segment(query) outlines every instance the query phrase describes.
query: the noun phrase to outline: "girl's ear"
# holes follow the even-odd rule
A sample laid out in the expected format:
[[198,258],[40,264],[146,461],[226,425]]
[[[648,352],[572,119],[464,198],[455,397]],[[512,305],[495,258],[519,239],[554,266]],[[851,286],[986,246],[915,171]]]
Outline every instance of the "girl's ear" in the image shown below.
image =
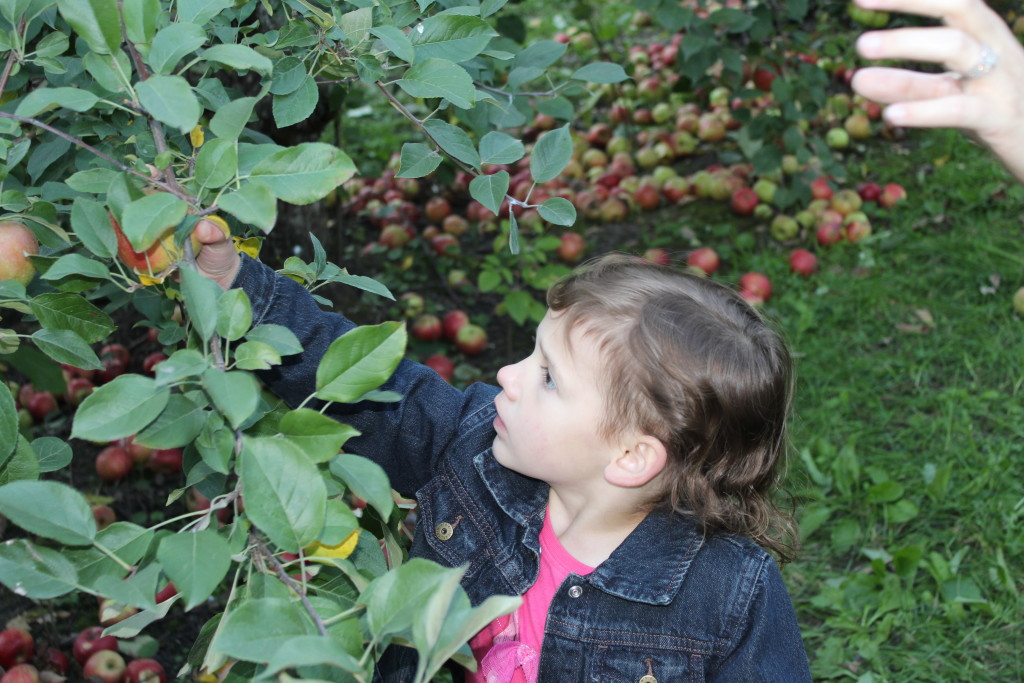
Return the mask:
[[628,488],[637,488],[647,484],[663,471],[667,462],[667,450],[662,442],[654,437],[643,435],[636,440],[628,448],[624,448],[607,466],[604,472],[606,481],[616,486]]

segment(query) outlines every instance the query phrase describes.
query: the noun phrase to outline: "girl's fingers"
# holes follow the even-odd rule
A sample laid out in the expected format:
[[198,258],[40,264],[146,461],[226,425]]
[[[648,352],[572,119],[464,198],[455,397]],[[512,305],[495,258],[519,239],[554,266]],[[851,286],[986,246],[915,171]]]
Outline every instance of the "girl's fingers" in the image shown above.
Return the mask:
[[857,41],[857,51],[867,59],[889,59],[914,60],[942,64],[949,70],[962,73],[967,71],[976,64],[982,52],[981,45],[962,31],[953,28],[934,27],[930,28],[908,28],[869,32],[859,37]]
[[855,92],[871,100],[887,104],[896,102],[913,101],[950,97],[962,93],[956,80],[945,74],[925,74],[908,70],[884,67],[868,67],[857,70],[851,84]]

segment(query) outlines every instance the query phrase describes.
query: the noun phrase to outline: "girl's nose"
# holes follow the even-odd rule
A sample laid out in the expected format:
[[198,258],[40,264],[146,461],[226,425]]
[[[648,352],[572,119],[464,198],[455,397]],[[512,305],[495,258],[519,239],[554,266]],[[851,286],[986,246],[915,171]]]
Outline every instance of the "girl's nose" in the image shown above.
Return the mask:
[[510,400],[516,400],[518,393],[517,370],[519,363],[504,366],[499,370],[496,377],[499,385],[506,394]]

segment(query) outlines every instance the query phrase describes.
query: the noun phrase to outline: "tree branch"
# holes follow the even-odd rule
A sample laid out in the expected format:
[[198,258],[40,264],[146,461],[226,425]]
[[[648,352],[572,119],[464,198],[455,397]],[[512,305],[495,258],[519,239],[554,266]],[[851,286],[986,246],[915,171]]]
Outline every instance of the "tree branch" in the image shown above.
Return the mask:
[[278,578],[297,593],[303,605],[313,621],[321,635],[326,637],[328,635],[323,620],[313,607],[300,586],[287,574],[279,560],[253,532],[250,537],[260,554],[271,566]]

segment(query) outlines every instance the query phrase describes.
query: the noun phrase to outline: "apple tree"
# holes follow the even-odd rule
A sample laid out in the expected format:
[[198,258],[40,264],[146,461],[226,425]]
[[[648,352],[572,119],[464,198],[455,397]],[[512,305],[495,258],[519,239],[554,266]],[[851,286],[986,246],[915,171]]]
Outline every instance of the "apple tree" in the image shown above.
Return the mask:
[[[333,94],[357,89],[394,107],[409,125],[398,175],[421,178],[446,162],[471,175],[471,195],[496,213],[503,202],[530,204],[508,197],[508,172],[484,173],[485,165],[517,163],[528,148],[510,132],[541,111],[563,122],[531,145],[529,167],[535,184],[557,176],[571,156],[572,98],[626,77],[622,67],[605,61],[560,68],[565,45],[544,39],[526,47],[500,32],[505,0],[352,0],[327,3],[303,0],[11,0],[0,5],[0,44],[6,54],[0,74],[0,220],[21,223],[39,240],[38,254],[21,251],[37,275],[0,281],[0,354],[26,376],[60,380],[60,365],[85,371],[108,369],[94,349],[126,325],[153,327],[168,357],[149,375],[128,373],[110,377],[76,408],[68,438],[30,438],[20,430],[15,396],[0,387],[0,512],[21,531],[0,549],[0,581],[16,594],[39,600],[85,592],[140,610],[108,631],[131,638],[179,607],[190,610],[214,597],[222,610],[205,625],[182,673],[242,679],[276,677],[369,681],[377,654],[392,641],[411,645],[421,653],[417,681],[426,681],[450,658],[472,661],[465,643],[483,624],[515,607],[518,598],[495,597],[473,608],[459,586],[461,570],[405,559],[397,530],[403,515],[379,466],[342,450],[354,430],[306,407],[290,409],[261,387],[254,373],[303,350],[289,329],[252,323],[250,302],[240,289],[225,292],[196,272],[191,231],[201,217],[211,217],[232,233],[238,248],[252,253],[287,212],[322,200],[357,173],[357,160],[323,138],[320,124]],[[126,437],[149,448],[184,448],[184,478],[167,503],[195,488],[211,506],[150,526],[121,521],[99,531],[85,496],[60,476],[87,443],[102,444]],[[392,401],[398,398],[378,390],[405,353],[406,329],[391,322],[359,329],[334,342],[322,360],[310,397],[326,402]],[[312,262],[290,257],[284,270],[311,290],[329,281],[347,284],[391,298],[386,287],[334,265],[315,239]],[[548,221],[568,225],[576,218],[570,202],[554,197],[535,207]],[[156,594],[169,579],[178,594],[157,603]],[[353,510],[355,496],[368,503],[360,516]],[[219,513],[231,509],[234,520],[218,525]],[[513,213],[510,248],[518,247]]]

